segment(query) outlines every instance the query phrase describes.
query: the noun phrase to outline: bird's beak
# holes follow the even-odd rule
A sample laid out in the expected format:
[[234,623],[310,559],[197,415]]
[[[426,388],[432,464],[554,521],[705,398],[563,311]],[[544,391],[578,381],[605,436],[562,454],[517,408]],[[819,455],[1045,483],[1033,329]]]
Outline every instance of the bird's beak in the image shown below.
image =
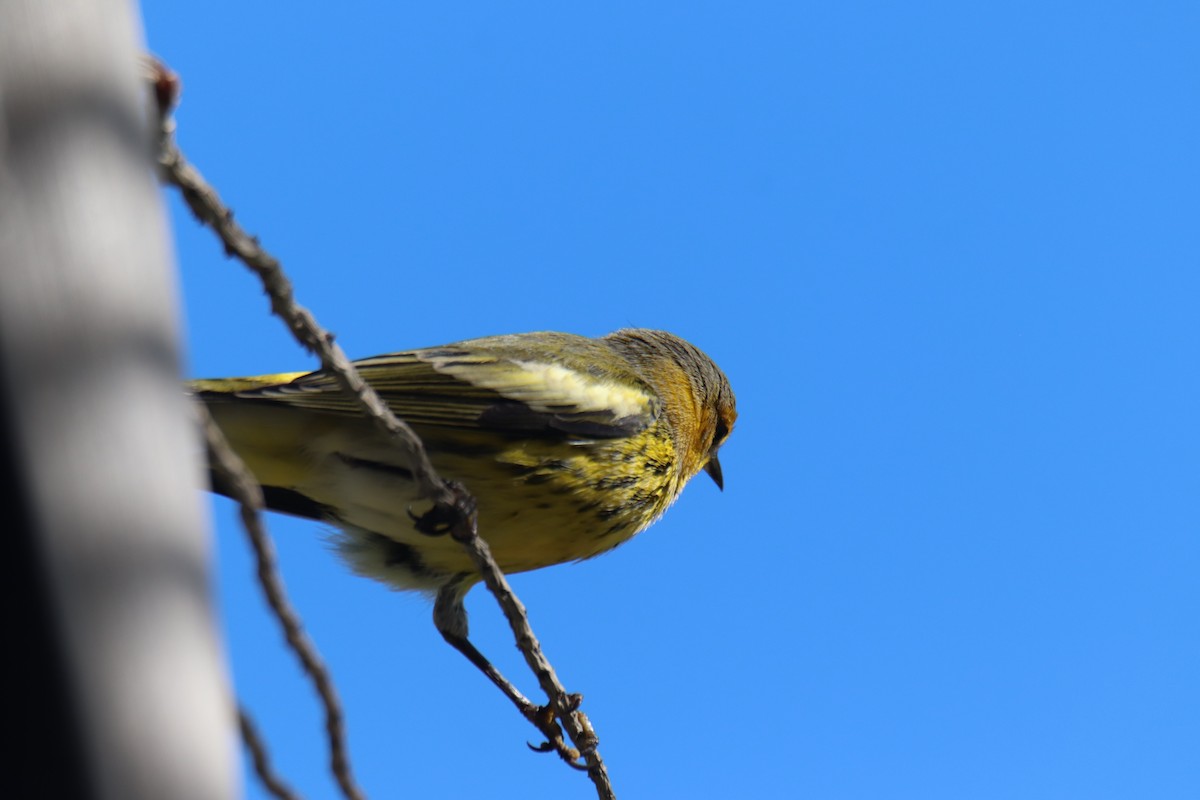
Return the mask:
[[722,469],[715,452],[714,452],[704,467],[704,471],[710,476],[719,489],[723,491],[723,476]]

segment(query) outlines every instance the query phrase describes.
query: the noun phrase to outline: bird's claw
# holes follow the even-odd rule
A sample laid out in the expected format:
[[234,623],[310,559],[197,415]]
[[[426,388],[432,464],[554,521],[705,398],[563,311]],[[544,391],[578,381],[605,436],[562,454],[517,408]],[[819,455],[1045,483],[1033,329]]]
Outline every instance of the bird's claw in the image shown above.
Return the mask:
[[461,519],[461,514],[456,507],[436,504],[428,511],[419,515],[414,513],[411,507],[405,510],[414,524],[414,528],[419,532],[428,536],[441,536],[449,533]]
[[[544,753],[556,753],[568,766],[581,771],[587,771],[587,764],[580,762],[596,748],[597,741],[590,741],[583,750],[569,746],[564,740],[562,730],[558,722],[553,708],[549,705],[533,706],[525,711],[526,716],[546,737],[546,741],[536,745],[527,741],[527,745],[533,752]],[[569,711],[574,714],[582,703],[582,694],[574,693],[567,696]]]
[[543,753],[556,752],[569,767],[577,770],[586,772],[588,768],[586,764],[580,762],[584,755],[578,750],[567,745],[560,739],[556,741],[545,741],[538,745],[527,742],[527,746],[534,752]]
[[[430,510],[422,514],[415,514],[410,507],[405,510],[419,533],[430,536],[439,536],[455,532],[467,521],[472,519],[476,511],[476,504],[473,497],[462,484],[454,481],[447,481],[445,485],[448,495],[434,503]],[[470,528],[473,536],[473,522]]]

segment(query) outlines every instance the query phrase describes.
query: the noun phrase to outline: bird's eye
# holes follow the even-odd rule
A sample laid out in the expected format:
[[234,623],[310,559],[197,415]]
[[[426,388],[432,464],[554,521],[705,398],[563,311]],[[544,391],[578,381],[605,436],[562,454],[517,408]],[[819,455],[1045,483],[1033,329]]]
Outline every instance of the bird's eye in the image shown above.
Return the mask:
[[724,419],[718,419],[714,433],[713,444],[718,445],[723,442],[729,433],[729,428]]

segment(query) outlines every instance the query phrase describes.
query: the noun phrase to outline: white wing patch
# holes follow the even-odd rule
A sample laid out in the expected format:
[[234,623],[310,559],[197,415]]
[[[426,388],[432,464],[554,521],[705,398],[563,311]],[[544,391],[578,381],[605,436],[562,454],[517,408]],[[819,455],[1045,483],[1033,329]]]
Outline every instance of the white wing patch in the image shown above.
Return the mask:
[[[505,397],[522,402],[535,411],[546,413],[562,412],[567,405],[573,413],[606,412],[618,419],[631,418],[649,413],[651,405],[649,397],[641,390],[595,379],[559,365],[541,362],[513,361],[488,369],[479,364],[447,363],[439,359],[432,362],[436,370],[468,383],[495,391]],[[512,366],[520,367],[521,372],[513,371]]]

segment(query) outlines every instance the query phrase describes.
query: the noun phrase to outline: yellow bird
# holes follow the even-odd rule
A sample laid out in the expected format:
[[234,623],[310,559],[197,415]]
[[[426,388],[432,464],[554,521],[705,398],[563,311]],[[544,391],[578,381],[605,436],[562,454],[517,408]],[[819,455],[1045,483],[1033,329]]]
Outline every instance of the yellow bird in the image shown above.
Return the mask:
[[[503,572],[518,572],[592,557],[624,542],[656,520],[678,496],[686,483],[703,468],[720,488],[723,481],[718,455],[736,420],[735,398],[726,375],[700,349],[667,332],[627,328],[597,339],[551,332],[496,336],[373,357],[354,362],[362,377],[423,440],[433,465],[443,477],[461,481],[477,499],[479,530]],[[319,371],[194,381],[188,387],[206,406],[234,449],[262,485],[268,508],[329,523],[341,531],[337,546],[355,571],[401,588],[436,592],[435,621],[443,635],[487,672],[486,661],[468,642],[463,596],[479,578],[462,547],[448,536],[431,536],[413,528],[422,508],[403,454],[382,437],[330,374]]]

